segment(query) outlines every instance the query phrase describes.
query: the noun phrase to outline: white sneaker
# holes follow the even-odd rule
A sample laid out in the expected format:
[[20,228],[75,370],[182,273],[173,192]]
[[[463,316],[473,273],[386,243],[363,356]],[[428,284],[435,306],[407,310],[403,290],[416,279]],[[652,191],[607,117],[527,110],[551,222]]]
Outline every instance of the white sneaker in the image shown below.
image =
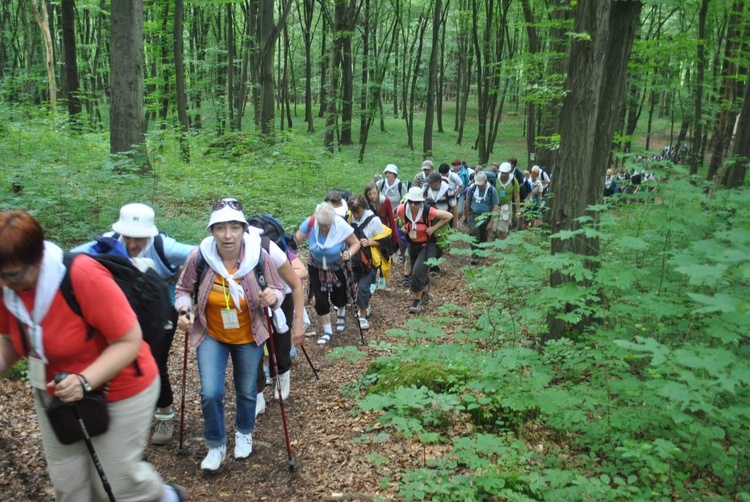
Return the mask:
[[223,446],[210,448],[209,449],[208,453],[204,459],[201,463],[201,469],[205,471],[213,472],[219,469],[220,465],[224,461],[226,454],[226,445],[221,445]]
[[281,396],[285,401],[288,397],[290,392],[290,371],[287,371],[279,376],[278,379],[279,381],[277,386],[274,386],[274,398],[278,400],[279,396],[278,387],[281,386]]
[[264,413],[266,406],[265,399],[263,393],[258,393],[256,399],[255,417],[257,418],[260,414]]
[[235,432],[235,440],[234,459],[244,459],[248,457],[252,452],[252,434],[243,434],[239,432]]
[[370,326],[366,318],[362,317],[360,317],[359,320],[360,327],[362,330],[366,330],[369,329]]

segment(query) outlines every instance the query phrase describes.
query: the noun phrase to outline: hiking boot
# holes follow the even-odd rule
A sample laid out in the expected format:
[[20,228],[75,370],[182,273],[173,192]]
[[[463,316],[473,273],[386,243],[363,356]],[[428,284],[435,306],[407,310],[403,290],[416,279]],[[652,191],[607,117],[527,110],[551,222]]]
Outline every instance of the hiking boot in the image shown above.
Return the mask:
[[421,310],[421,301],[418,299],[414,299],[411,306],[410,305],[409,312],[411,313],[418,314]]
[[362,317],[359,318],[359,323],[360,327],[362,330],[366,330],[369,329],[370,326],[366,318]]
[[178,498],[179,502],[184,502],[188,500],[188,493],[186,488],[180,485],[176,484],[171,484],[171,483],[166,485],[174,491]]
[[172,439],[174,432],[174,418],[170,418],[165,420],[161,419],[155,419],[155,428],[151,440],[153,445],[164,445],[169,443]]
[[266,406],[265,399],[263,393],[258,393],[256,398],[256,402],[255,415],[256,419],[261,414],[265,412]]
[[214,472],[218,470],[221,464],[224,460],[226,455],[226,445],[222,445],[222,446],[210,448],[207,455],[201,463],[201,469],[208,472]]
[[234,459],[244,459],[248,457],[252,452],[252,434],[243,434],[239,432],[235,432],[235,438]]
[[288,397],[290,392],[290,371],[287,371],[278,377],[278,386],[274,386],[274,391],[273,395],[275,399],[279,400],[279,394],[278,387],[282,388],[281,389],[281,396],[285,401]]
[[421,304],[424,305],[428,304],[430,301],[430,296],[428,292],[424,292],[421,299]]
[[386,288],[386,280],[385,278],[381,276],[378,281],[377,288],[383,290],[387,289]]
[[412,276],[411,274],[404,275],[402,285],[405,288],[410,288],[411,284]]

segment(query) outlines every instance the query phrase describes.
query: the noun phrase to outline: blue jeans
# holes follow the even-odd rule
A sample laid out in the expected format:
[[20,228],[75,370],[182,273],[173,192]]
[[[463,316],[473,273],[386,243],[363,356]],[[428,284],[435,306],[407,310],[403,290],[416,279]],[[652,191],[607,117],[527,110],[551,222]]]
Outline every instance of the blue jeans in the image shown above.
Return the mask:
[[258,346],[255,342],[241,345],[231,345],[220,342],[208,335],[197,348],[197,356],[201,387],[201,404],[204,420],[204,436],[208,447],[218,447],[224,445],[227,439],[224,417],[225,378],[228,358],[231,353],[233,368],[233,376],[236,398],[236,410],[235,429],[244,435],[254,431],[257,388],[257,370],[263,355],[263,346]]

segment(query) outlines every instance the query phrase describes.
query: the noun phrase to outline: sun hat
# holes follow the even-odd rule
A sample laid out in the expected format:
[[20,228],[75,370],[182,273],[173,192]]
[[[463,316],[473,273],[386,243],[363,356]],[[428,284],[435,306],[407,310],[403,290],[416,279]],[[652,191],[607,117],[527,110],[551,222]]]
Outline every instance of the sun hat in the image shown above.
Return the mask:
[[488,179],[486,173],[484,172],[480,172],[476,174],[475,179],[475,184],[479,186],[482,186],[486,184]]
[[383,172],[385,173],[383,174],[390,172],[398,176],[398,169],[396,165],[394,164],[388,164],[385,168]]
[[117,233],[125,237],[140,238],[146,238],[156,236],[159,232],[157,228],[154,224],[155,214],[154,210],[148,205],[140,203],[132,203],[124,206],[120,209],[119,220],[112,225],[112,229]]
[[233,198],[224,198],[214,203],[209,222],[206,228],[206,232],[210,232],[213,225],[219,223],[231,222],[235,221],[243,224],[243,226],[247,229],[248,225],[244,214],[242,210],[242,206],[240,202]]
[[434,166],[433,162],[429,160],[425,160],[422,164],[421,169],[433,169],[434,171]]
[[511,173],[512,169],[511,163],[507,162],[503,162],[499,167],[499,172],[502,173]]
[[424,202],[425,200],[422,188],[412,186],[405,197],[405,201],[418,202]]

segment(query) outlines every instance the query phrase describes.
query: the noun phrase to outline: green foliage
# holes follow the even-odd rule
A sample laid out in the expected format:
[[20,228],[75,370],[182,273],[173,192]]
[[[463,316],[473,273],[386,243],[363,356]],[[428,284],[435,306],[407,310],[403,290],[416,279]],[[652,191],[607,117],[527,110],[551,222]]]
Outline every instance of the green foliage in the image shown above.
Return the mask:
[[2,376],[5,378],[12,380],[28,380],[29,372],[28,366],[28,362],[26,359],[22,359],[9,368]]
[[[747,498],[750,487],[747,467],[750,454],[750,356],[747,328],[750,279],[750,195],[747,191],[719,192],[707,199],[701,189],[674,175],[661,191],[664,203],[652,204],[653,198],[636,198],[641,204],[598,206],[599,220],[585,220],[581,230],[555,236],[574,239],[579,235],[598,236],[601,250],[597,260],[572,254],[549,255],[549,236],[528,231],[485,246],[486,253],[498,257],[482,269],[467,269],[467,281],[483,298],[463,318],[476,319],[471,330],[458,330],[451,340],[444,336],[448,318],[412,320],[404,330],[391,330],[409,342],[376,360],[368,370],[380,382],[397,382],[402,367],[452,367],[449,386],[443,373],[436,375],[437,387],[372,387],[360,405],[365,410],[381,410],[380,422],[409,437],[432,431],[429,441],[451,442],[453,454],[407,474],[400,486],[404,500],[451,500],[451,494],[461,493],[464,500],[485,500],[488,494],[510,499],[580,500],[585,499],[695,499],[698,495],[727,500]],[[546,314],[551,307],[569,305],[565,321],[588,323],[575,339],[552,340],[539,350],[532,349],[546,330]],[[562,271],[580,281],[552,289],[546,284],[551,271]],[[462,435],[445,432],[446,422],[474,425]],[[510,437],[526,438],[511,447]]]

